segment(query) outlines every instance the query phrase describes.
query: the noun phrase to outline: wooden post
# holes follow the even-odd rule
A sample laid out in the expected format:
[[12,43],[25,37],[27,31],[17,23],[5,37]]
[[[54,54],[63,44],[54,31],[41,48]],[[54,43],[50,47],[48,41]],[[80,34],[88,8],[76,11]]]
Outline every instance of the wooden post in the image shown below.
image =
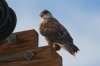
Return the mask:
[[28,30],[26,31],[25,31],[14,33],[15,34],[18,41],[18,43],[16,44],[12,43],[8,43],[7,40],[4,40],[0,42],[0,53],[14,52],[16,52],[24,50],[31,49],[38,48],[38,35],[36,31],[34,30]]
[[30,30],[26,31],[16,33],[13,33],[17,35],[17,38],[19,42],[16,44],[7,43],[7,41],[5,40],[1,42],[0,43],[1,43],[0,46],[0,66],[62,66],[62,59],[60,55],[56,53],[55,49],[52,48],[48,46],[38,47],[38,35],[36,31],[34,30]]

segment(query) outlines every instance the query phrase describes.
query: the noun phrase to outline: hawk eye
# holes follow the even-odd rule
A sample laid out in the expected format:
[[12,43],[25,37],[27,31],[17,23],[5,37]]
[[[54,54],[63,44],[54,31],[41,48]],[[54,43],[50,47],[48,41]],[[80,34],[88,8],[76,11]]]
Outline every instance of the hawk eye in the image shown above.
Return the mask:
[[41,12],[40,15],[42,17],[47,14],[51,12],[47,11],[49,10],[45,10]]
[[42,17],[43,17],[43,15],[39,15]]

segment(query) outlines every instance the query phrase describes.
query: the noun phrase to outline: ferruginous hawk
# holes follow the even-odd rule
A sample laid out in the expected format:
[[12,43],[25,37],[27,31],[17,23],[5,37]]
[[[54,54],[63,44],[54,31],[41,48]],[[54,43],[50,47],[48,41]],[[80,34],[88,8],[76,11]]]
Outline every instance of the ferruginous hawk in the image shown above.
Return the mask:
[[55,18],[53,16],[50,11],[46,10],[43,10],[40,14],[41,19],[42,17],[42,21],[39,28],[40,32],[42,35],[43,36],[45,37],[49,45],[57,50],[60,50],[60,48],[63,48],[69,52],[70,54],[75,55],[75,52],[76,54],[79,50],[79,48],[78,47],[74,45],[73,40],[73,39],[65,27],[59,23],[59,21]]

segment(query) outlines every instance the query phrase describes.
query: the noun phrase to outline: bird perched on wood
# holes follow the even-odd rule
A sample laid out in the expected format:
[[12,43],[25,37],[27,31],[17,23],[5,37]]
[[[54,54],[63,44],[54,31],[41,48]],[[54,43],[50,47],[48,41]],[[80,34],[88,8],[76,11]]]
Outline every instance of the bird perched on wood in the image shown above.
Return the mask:
[[75,55],[79,50],[79,48],[78,47],[74,45],[73,40],[73,39],[65,27],[59,23],[59,21],[55,18],[53,16],[50,11],[46,10],[44,10],[40,13],[40,17],[42,18],[42,21],[39,28],[40,32],[42,35],[43,36],[44,36],[47,41],[49,45],[50,46],[56,49],[56,50],[60,50],[60,48],[63,48],[69,52],[70,54]]

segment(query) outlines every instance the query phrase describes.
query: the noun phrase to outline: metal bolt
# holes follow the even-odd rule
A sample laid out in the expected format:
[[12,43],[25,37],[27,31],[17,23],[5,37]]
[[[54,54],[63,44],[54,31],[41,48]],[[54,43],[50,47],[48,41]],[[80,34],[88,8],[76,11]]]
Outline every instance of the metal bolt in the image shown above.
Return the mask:
[[10,43],[17,43],[17,39],[15,34],[10,34],[12,35],[8,36],[7,41]]
[[33,60],[31,59],[35,56],[35,52],[34,54],[31,50],[27,50],[24,55],[24,58],[27,60]]

